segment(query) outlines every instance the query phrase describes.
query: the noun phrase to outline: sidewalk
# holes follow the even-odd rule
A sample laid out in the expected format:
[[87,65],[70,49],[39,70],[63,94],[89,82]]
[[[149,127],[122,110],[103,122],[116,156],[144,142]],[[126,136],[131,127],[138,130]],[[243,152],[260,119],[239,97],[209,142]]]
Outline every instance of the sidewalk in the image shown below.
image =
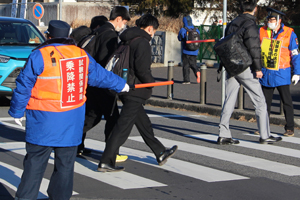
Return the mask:
[[[220,116],[221,112],[221,81],[217,82],[217,68],[207,68],[206,100],[206,104],[200,104],[200,84],[197,83],[192,71],[190,75],[191,79],[191,84],[187,85],[182,84],[183,77],[182,76],[182,67],[174,66],[173,70],[174,74],[173,99],[171,100],[167,99],[167,86],[154,87],[153,90],[152,97],[146,103],[155,106],[165,107],[179,109],[183,109],[211,115]],[[248,95],[244,91],[244,109],[242,110],[235,109],[232,118],[237,119],[243,119],[253,121],[255,118],[254,108]],[[280,99],[278,91],[275,90],[271,109],[270,124],[285,125],[284,115],[280,115]],[[300,82],[296,86],[292,85],[290,87],[294,105],[295,127],[300,128]],[[166,81],[168,74],[168,67],[151,67],[152,73],[156,81]]]

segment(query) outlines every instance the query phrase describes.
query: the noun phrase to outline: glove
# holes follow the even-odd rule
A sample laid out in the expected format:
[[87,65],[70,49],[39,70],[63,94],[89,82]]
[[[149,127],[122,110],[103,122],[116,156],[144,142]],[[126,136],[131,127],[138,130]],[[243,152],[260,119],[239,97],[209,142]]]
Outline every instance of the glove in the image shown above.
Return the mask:
[[21,123],[23,119],[23,117],[19,118],[14,118],[14,119],[16,123],[17,124],[21,126],[22,128],[22,123]]
[[295,86],[297,84],[300,78],[300,75],[293,75],[292,80],[292,82]]
[[128,84],[126,83],[124,87],[121,92],[129,92],[129,88],[130,89]]

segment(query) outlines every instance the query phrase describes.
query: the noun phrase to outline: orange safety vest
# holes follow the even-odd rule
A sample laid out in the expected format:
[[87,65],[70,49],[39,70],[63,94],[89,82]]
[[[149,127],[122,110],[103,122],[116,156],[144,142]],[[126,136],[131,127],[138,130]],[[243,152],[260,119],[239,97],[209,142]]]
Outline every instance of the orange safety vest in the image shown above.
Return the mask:
[[[271,53],[270,53],[272,48],[273,48],[272,53],[273,51],[272,58],[275,59],[276,70],[280,69],[284,69],[290,67],[291,58],[290,56],[290,52],[288,48],[289,47],[291,35],[294,29],[284,26],[282,31],[277,37],[277,39],[273,39],[272,43],[273,47],[268,46],[268,48],[261,46],[262,48],[262,54],[263,64],[267,69],[271,69],[266,66],[266,60]],[[265,26],[260,28],[260,41],[263,46],[264,40],[270,40],[271,42],[271,30],[266,27],[268,26]]]
[[37,78],[37,80],[32,90],[30,99],[26,108],[32,110],[36,110],[56,112],[61,112],[71,110],[80,107],[85,103],[86,99],[85,92],[86,94],[88,67],[89,60],[85,51],[73,45],[62,45],[60,46],[49,46],[39,49],[42,55],[44,62],[44,70]]

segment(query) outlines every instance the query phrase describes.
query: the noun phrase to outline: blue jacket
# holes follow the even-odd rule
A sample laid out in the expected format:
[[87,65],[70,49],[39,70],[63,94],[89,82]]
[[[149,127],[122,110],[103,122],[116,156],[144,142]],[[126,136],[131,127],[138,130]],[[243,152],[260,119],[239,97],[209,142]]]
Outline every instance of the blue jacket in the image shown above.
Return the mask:
[[[189,55],[196,55],[197,57],[199,50],[192,51],[188,50],[185,49],[185,41],[187,30],[184,28],[181,28],[178,35],[178,40],[181,41],[183,49],[183,53]],[[193,29],[195,27],[190,23],[192,22],[188,21],[186,17],[183,17],[183,19],[184,27],[185,27],[189,29]],[[197,29],[196,31],[200,34],[200,31]]]
[[[276,87],[286,85],[290,85],[291,83],[291,67],[283,69],[279,69],[278,71],[274,70],[270,70],[263,67],[262,70],[263,76],[260,80],[260,82],[263,86],[268,87]],[[293,68],[293,74],[298,75],[300,75],[300,56],[298,53],[298,41],[297,36],[293,31],[290,39],[290,43],[288,49],[290,50],[291,54],[291,65]],[[278,32],[273,38],[276,39],[278,36],[278,34],[283,32],[283,29],[281,28]],[[296,55],[292,55],[292,51],[297,52]],[[281,27],[285,27],[284,26],[284,24],[281,24]]]
[[[38,76],[44,71],[44,64],[42,55],[39,50],[35,50],[30,54],[28,61],[16,80],[17,87],[14,91],[11,102],[11,106],[8,112],[13,118],[21,118],[26,111],[26,142],[38,145],[44,146],[63,147],[76,146],[81,143],[84,123],[85,115],[85,105],[75,109],[63,112],[52,112],[36,110],[27,110],[26,107],[29,99],[31,95],[31,91],[34,86]],[[121,78],[111,72],[109,72],[102,67],[88,54],[89,59],[88,72],[88,84],[92,86],[111,89],[120,92],[125,85],[125,81]],[[56,46],[63,44],[56,43],[51,45]]]

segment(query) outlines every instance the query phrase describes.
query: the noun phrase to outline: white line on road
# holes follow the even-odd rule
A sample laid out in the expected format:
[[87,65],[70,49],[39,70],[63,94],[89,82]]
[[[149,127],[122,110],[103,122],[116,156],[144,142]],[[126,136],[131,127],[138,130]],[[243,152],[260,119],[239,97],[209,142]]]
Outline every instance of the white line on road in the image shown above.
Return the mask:
[[[243,147],[244,147],[252,149],[259,150],[276,154],[278,154],[292,157],[299,158],[300,158],[300,150],[297,150],[273,145],[261,144],[249,141],[241,140],[239,138],[240,144],[237,145]],[[200,134],[202,135],[190,135],[190,137],[202,139],[216,142],[218,137],[217,135],[206,135]],[[282,139],[285,141],[286,138]]]
[[[8,164],[4,163],[0,161],[0,182],[15,191],[16,191],[21,179],[20,180],[23,170],[20,169]],[[41,185],[39,194],[38,195],[38,199],[44,199],[48,197],[47,194],[47,187],[49,183],[49,180],[44,178],[43,179]]]
[[[300,167],[298,167],[291,165],[284,164],[263,159],[249,156],[232,152],[206,147],[201,146],[167,139],[163,138],[158,138],[163,144],[167,146],[171,146],[175,144],[178,145],[178,149],[184,151],[196,154],[214,158],[231,162],[238,164],[255,168],[274,172],[290,176],[300,175]],[[142,138],[139,136],[138,136],[128,138],[135,141],[143,142]],[[198,135],[194,137],[201,138],[202,136],[197,137]]]
[[[124,147],[121,147],[120,150],[123,154],[128,155],[130,159],[145,164],[149,165],[176,173],[194,178],[208,182],[228,181],[232,180],[236,180],[249,179],[246,177],[226,172],[195,164],[189,162],[183,161],[176,159],[170,158],[166,164],[162,166],[158,166],[156,159],[154,158],[154,154],[142,151]],[[90,139],[85,139],[85,143],[87,147],[96,150],[94,151],[98,151],[105,148],[105,143],[103,142]]]
[[[127,172],[111,173],[103,173],[96,171],[98,164],[94,162],[81,158],[76,157],[76,159],[74,172],[91,178],[111,185],[123,189],[134,189],[152,187],[162,187],[167,185],[142,177]],[[24,155],[26,154],[25,147],[25,142],[12,142],[10,143],[0,143],[0,148],[19,154]],[[54,164],[54,155],[52,152],[48,163]]]

